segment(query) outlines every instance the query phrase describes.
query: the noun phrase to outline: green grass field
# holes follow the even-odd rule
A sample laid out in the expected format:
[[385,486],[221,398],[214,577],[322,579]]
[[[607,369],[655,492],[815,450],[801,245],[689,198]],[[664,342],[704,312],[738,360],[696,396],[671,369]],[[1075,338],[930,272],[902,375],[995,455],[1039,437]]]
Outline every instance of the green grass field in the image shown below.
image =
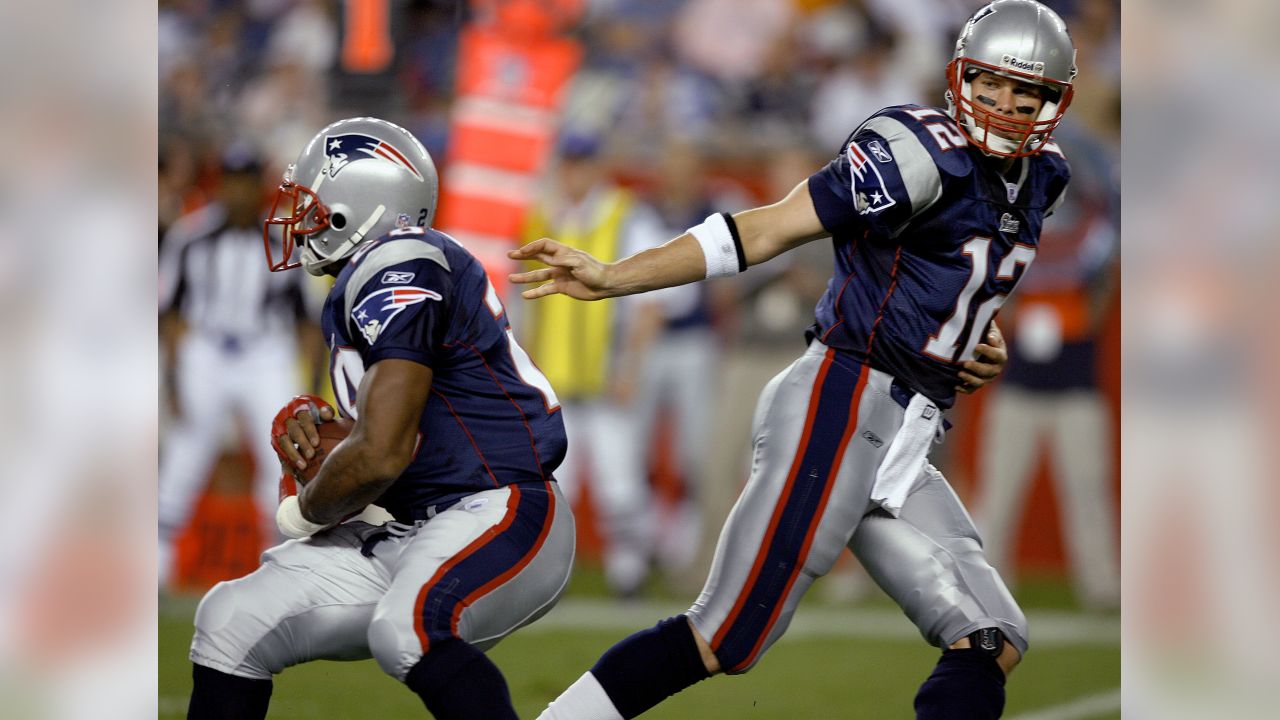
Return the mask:
[[[751,720],[866,719],[912,718],[911,701],[917,687],[937,659],[937,651],[923,643],[911,624],[883,596],[843,605],[823,601],[816,591],[804,602],[789,632],[750,674],[715,678],[684,691],[645,715],[645,719],[746,718]],[[1032,622],[1033,650],[1008,684],[1008,720],[1119,719],[1120,654],[1118,617],[1083,614],[1074,610],[1066,586],[1056,581],[1025,582],[1019,596]],[[620,606],[601,596],[597,576],[585,570],[560,605],[544,619],[506,639],[489,654],[506,674],[519,715],[531,719],[617,640],[685,607],[671,596],[641,604]],[[288,720],[428,717],[417,698],[369,661],[352,663],[316,662],[290,669],[276,679],[270,718]],[[196,597],[163,598],[159,622],[159,682],[161,719],[184,717],[191,683],[187,652]]]

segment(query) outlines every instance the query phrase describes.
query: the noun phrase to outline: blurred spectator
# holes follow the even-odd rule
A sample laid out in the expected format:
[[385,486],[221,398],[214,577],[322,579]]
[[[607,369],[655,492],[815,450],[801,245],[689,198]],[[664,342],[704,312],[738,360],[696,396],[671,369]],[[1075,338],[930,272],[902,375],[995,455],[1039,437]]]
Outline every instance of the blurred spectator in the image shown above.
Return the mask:
[[[526,314],[519,325],[524,334],[523,342],[560,397],[569,445],[565,459],[555,474],[570,504],[581,498],[584,470],[591,479],[591,494],[605,541],[605,573],[609,589],[622,598],[638,595],[647,576],[652,543],[652,505],[635,412],[645,358],[658,328],[657,323],[637,324],[629,303],[611,300],[584,304],[567,298],[549,298],[558,302],[533,304],[522,309]],[[608,180],[598,137],[571,131],[563,134],[558,146],[558,163],[546,195],[535,203],[526,224],[525,240],[549,237],[589,251],[602,259],[613,260],[628,256],[663,239],[662,230],[652,210],[627,191]]]
[[[867,22],[855,46],[848,49],[845,56],[819,83],[810,102],[810,132],[824,149],[837,149],[863,119],[882,108],[903,103],[904,89],[912,88],[912,76],[900,61],[897,37],[890,28]],[[939,103],[942,98],[922,99],[920,90],[910,89],[905,94],[908,102]]]
[[277,538],[274,522],[280,466],[272,447],[268,428],[279,406],[302,389],[298,379],[298,333],[303,333],[303,347],[323,348],[313,317],[319,307],[308,307],[305,274],[272,274],[266,268],[262,243],[263,195],[262,165],[255,151],[242,144],[230,146],[224,153],[216,200],[177,220],[163,241],[160,260],[161,337],[171,416],[161,449],[159,484],[159,584],[165,589],[174,569],[175,542],[190,519],[196,504],[230,433],[248,442],[254,465],[253,495],[261,518],[262,540],[272,546]]
[[[641,363],[642,373],[635,414],[642,450],[652,447],[654,435],[664,428],[672,430],[668,436],[677,471],[684,485],[683,495],[674,507],[663,507],[657,519],[655,558],[676,585],[700,583],[707,568],[695,566],[700,546],[704,545],[701,498],[708,462],[708,450],[713,414],[719,402],[719,370],[722,366],[722,341],[714,324],[732,302],[732,285],[712,282],[671,288],[633,297],[632,326],[642,335],[654,336]],[[707,159],[697,146],[676,141],[668,143],[661,154],[656,188],[651,197],[662,226],[652,245],[677,237],[715,212],[734,212],[749,206],[749,199],[737,187],[713,184],[707,173]]]
[[302,148],[314,133],[314,128],[324,126],[332,112],[327,103],[327,92],[324,76],[311,72],[304,66],[290,60],[281,60],[251,82],[242,94],[238,109],[237,136],[247,138],[267,151],[265,163],[271,170],[280,171],[295,159],[290,148]]
[[736,85],[761,76],[777,41],[791,31],[796,12],[791,0],[690,0],[679,13],[673,36],[676,50],[681,59],[724,83]]
[[1113,152],[1067,120],[1053,135],[1078,175],[1061,207],[1046,221],[1035,263],[1019,285],[1019,296],[1000,315],[1011,355],[1008,369],[988,400],[979,450],[979,482],[973,512],[989,558],[1011,587],[1016,584],[1015,540],[1042,447],[1050,453],[1067,554],[1081,605],[1094,610],[1118,610],[1120,589],[1116,510],[1113,498],[1112,430],[1109,411],[1099,387],[1097,337],[1115,299],[1118,276],[1118,228],[1113,215],[1119,189],[1110,184]]

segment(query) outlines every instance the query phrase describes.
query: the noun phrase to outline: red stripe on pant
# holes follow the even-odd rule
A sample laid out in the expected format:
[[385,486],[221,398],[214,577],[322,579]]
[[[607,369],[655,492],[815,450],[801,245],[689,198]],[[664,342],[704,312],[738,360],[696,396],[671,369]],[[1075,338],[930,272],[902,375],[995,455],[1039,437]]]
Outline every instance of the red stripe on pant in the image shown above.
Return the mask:
[[[468,595],[456,605],[451,617],[450,629],[456,635],[458,626],[462,612],[476,601],[497,587],[506,582],[526,567],[537,554],[544,543],[553,524],[556,510],[554,493],[550,482],[544,482],[548,499],[547,511],[544,516],[541,531],[536,541],[530,549],[519,561],[506,571],[483,585]],[[515,518],[514,511],[509,517]]]
[[426,598],[433,587],[453,568],[493,540],[501,536],[514,522],[521,495],[519,488],[515,485],[510,485],[510,494],[507,505],[507,512],[499,524],[484,531],[480,536],[461,551],[446,561],[420,590],[414,606],[414,629],[420,641],[424,655],[428,652],[430,643],[424,623],[424,610]]
[[831,364],[835,356],[834,349],[828,349],[825,354],[814,384],[803,432],[784,488],[777,503],[751,571],[735,604],[726,619],[710,642],[711,649],[715,652],[723,641],[725,636],[740,614],[752,589],[758,578],[769,547],[772,542],[789,496],[799,473],[812,432],[820,401],[823,387]]
[[[848,420],[828,476],[825,480],[823,493],[819,505],[806,534],[799,556],[798,561],[792,571],[777,603],[756,643],[747,658],[726,672],[734,672],[750,666],[758,656],[765,640],[776,623],[782,609],[800,571],[805,565],[817,528],[820,523],[834,485],[833,479],[838,474],[844,453],[853,434],[856,429],[861,395],[865,387],[870,368],[864,364],[860,372],[850,405]],[[777,512],[781,512],[781,503]]]

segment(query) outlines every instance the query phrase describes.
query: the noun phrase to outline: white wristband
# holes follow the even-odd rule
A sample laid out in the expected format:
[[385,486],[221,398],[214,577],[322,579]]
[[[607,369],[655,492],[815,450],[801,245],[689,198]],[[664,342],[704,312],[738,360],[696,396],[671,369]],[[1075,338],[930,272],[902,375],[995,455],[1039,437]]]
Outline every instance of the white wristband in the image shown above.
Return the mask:
[[279,504],[276,515],[276,521],[277,527],[281,533],[288,537],[296,539],[306,538],[327,527],[327,525],[311,522],[302,515],[298,495],[289,495]]
[[746,269],[741,247],[734,228],[730,226],[731,219],[727,219],[726,215],[718,213],[707,217],[702,223],[687,230],[699,242],[706,261],[706,278],[729,276],[739,273]]

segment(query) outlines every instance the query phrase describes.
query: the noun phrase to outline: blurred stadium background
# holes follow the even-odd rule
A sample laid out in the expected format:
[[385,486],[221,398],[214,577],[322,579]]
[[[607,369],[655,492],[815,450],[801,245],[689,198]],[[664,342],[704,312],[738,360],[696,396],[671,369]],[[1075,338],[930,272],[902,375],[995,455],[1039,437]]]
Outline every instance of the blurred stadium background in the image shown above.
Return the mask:
[[[620,187],[658,219],[650,244],[664,241],[714,208],[732,210],[773,201],[835,154],[845,136],[870,113],[890,103],[942,104],[943,67],[971,2],[954,0],[160,0],[158,11],[158,214],[162,292],[179,278],[165,276],[166,235],[178,219],[218,197],[230,154],[252,152],[264,204],[287,163],[318,128],[341,117],[370,114],[397,122],[421,138],[440,167],[442,198],[434,226],[452,234],[484,260],[495,283],[505,291],[506,251],[530,232],[530,214],[567,181],[564,167],[585,157],[601,187]],[[715,372],[704,379],[705,427],[680,427],[675,404],[659,407],[655,426],[636,430],[651,443],[654,462],[643,468],[654,493],[656,535],[652,573],[623,601],[602,570],[605,547],[589,478],[576,504],[580,530],[578,563],[570,593],[551,616],[505,641],[493,654],[508,675],[522,715],[531,716],[615,640],[683,607],[697,593],[718,528],[745,476],[746,420],[762,383],[798,354],[812,305],[829,274],[829,250],[816,242],[811,250],[659,306],[659,342],[692,339],[712,349]],[[1089,376],[1101,411],[1084,431],[1102,435],[1104,486],[1110,502],[1119,498],[1119,6],[1112,0],[1049,1],[1067,20],[1079,49],[1078,95],[1060,134],[1074,165],[1077,205],[1045,233],[1068,249],[1034,269],[1045,275],[1035,298],[1069,317],[1057,340],[1082,347],[1061,374]],[[908,622],[861,574],[851,557],[811,592],[792,632],[752,675],[696,687],[651,714],[655,717],[906,717],[914,689],[934,659]],[[1010,687],[1009,718],[1119,718],[1119,586],[1087,592],[1072,581],[1072,532],[1060,521],[1053,438],[1032,435],[1026,492],[1008,519],[1008,570],[1033,621],[1037,645]],[[265,430],[228,415],[205,491],[177,542],[171,585],[160,594],[159,695],[161,717],[183,717],[190,681],[186,653],[195,601],[210,584],[252,571],[261,545],[273,541],[250,496],[254,461],[245,440]],[[414,716],[418,704],[370,664],[321,663],[288,671],[277,684],[271,718]],[[984,447],[996,389],[960,400],[939,463],[973,510],[990,464],[1007,450]],[[185,323],[171,307],[161,322],[161,429],[181,416],[173,385]],[[329,392],[313,354],[300,352],[295,385],[280,388],[281,400],[310,385]],[[301,310],[300,338],[315,343],[313,300]],[[1115,508],[1098,512],[1103,536],[1119,533]],[[620,335],[644,310],[625,309],[616,318]],[[1007,333],[1018,343],[1014,307],[1001,316]],[[607,402],[627,401],[626,388],[598,391]],[[517,331],[521,330],[519,298],[508,297]],[[698,438],[698,453],[684,449],[683,434]],[[322,296],[322,280],[308,294]]]
[[[154,581],[157,418],[156,250],[153,223],[174,220],[173,192],[155,169],[161,143],[174,129],[157,113],[161,93],[171,106],[172,82],[157,44],[194,36],[184,53],[204,46],[204,24],[222,4],[176,6],[133,0],[0,5],[0,56],[6,68],[0,129],[6,139],[5,173],[0,173],[0,295],[10,312],[0,313],[6,352],[0,354],[0,497],[7,512],[0,539],[0,716],[17,720],[117,720],[180,715],[189,676],[185,658],[192,595],[167,600],[158,620]],[[1280,69],[1279,4],[1255,0],[1204,3],[1122,0],[1124,89],[1124,499],[1123,716],[1183,720],[1275,717],[1278,571],[1275,417],[1274,326],[1277,313],[1274,94],[1267,91]],[[785,639],[748,678],[705,684],[691,693],[726,692],[728,700],[700,716],[723,717],[743,697],[778,717],[877,716],[883,691],[901,703],[932,653],[911,638],[889,641],[828,635]],[[624,630],[603,632],[583,642],[550,617],[495,649],[521,695],[522,713],[550,697]],[[374,715],[374,702],[405,702],[404,694],[368,666],[319,664],[282,677],[277,710],[304,717]],[[1010,710],[1047,719],[1090,710],[1032,712],[1094,694],[1077,678],[1100,667],[1099,693],[1115,685],[1116,674],[1087,647],[1084,662],[1069,665],[1040,644],[1013,686]],[[1073,596],[1059,580],[1042,593],[1026,582],[1018,594],[1033,612],[1058,607],[1078,629]],[[598,571],[584,561],[574,593],[602,597]],[[1060,695],[1041,695],[1032,675],[1042,671]],[[910,670],[883,661],[892,648],[909,658]],[[186,35],[160,29],[159,16],[191,28]],[[879,625],[899,634],[906,622],[887,615]],[[1101,73],[1087,68],[1082,83],[1121,67],[1112,60]],[[835,610],[855,618],[862,605],[839,603]],[[198,163],[210,188],[213,162]],[[565,676],[547,679],[541,673],[563,665]],[[828,703],[813,712],[799,707],[808,701]],[[246,71],[224,88],[253,77]],[[819,591],[805,605],[822,605]]]

